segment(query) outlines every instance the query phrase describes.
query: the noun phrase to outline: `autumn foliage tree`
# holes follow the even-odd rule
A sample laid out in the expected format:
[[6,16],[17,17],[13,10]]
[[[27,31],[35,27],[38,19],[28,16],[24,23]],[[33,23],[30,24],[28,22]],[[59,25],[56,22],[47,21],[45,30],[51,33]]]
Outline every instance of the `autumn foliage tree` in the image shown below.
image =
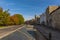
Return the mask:
[[24,23],[24,19],[22,15],[20,14],[15,14],[12,16],[11,17],[9,11],[8,13],[9,10],[2,11],[4,10],[0,7],[0,25],[16,25],[23,24]]
[[19,19],[14,15],[12,16],[11,17],[11,21],[12,21],[14,25],[18,25],[19,23]]
[[3,17],[3,10],[0,6],[0,25],[4,24],[3,23],[2,21]]
[[16,15],[11,16],[11,19],[14,23],[15,25],[19,24],[17,25],[22,24],[24,23],[24,19],[22,15],[18,14],[14,14]]
[[9,10],[5,10],[3,13],[3,21],[2,21],[4,25],[9,25],[10,23],[10,15],[8,11]]
[[24,19],[22,15],[20,14],[16,14],[13,16],[16,16],[18,18],[19,24],[23,24],[24,23]]

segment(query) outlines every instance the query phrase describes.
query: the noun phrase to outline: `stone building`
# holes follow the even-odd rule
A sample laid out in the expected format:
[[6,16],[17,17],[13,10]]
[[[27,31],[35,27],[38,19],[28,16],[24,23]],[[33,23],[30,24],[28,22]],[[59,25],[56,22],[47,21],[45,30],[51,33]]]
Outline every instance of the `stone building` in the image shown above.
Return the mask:
[[58,6],[48,6],[48,9],[47,7],[45,14],[46,12],[46,22],[48,26],[50,22],[50,20],[49,22],[50,18],[50,13],[58,8]]
[[50,24],[53,28],[58,29],[60,30],[60,7],[58,7],[58,8],[50,13],[51,17],[50,15],[49,23],[50,21],[49,26]]
[[46,10],[45,14],[46,12],[46,22],[48,26],[53,28],[58,29],[60,30],[60,6],[49,6]]

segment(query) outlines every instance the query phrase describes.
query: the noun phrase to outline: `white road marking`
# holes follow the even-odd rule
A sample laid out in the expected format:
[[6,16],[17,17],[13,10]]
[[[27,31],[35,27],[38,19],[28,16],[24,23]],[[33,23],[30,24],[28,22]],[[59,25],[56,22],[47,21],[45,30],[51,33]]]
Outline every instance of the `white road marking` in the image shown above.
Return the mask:
[[1,39],[11,34],[20,29],[24,27],[25,26],[21,27],[17,29],[5,34],[6,35],[0,36],[0,40]]

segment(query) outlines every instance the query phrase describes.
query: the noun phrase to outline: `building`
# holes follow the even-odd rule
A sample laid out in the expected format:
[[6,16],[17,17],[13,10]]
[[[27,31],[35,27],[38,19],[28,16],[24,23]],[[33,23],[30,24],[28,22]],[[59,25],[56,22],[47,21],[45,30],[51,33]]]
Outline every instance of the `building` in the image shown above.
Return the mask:
[[50,13],[57,9],[59,7],[57,6],[48,6],[48,9],[47,7],[45,14],[46,12],[46,22],[48,26],[50,22],[50,20],[49,22],[50,18]]
[[46,22],[48,26],[54,28],[55,29],[59,29],[60,31],[60,6],[49,6],[46,10],[45,14],[46,12]]
[[50,21],[49,26],[50,24],[53,28],[58,29],[60,30],[60,7],[58,7],[58,8],[50,13],[51,16],[50,17],[49,23]]
[[36,24],[40,24],[40,16],[36,16],[35,14],[35,22]]
[[45,24],[46,26],[46,14],[44,13],[40,15],[40,24]]

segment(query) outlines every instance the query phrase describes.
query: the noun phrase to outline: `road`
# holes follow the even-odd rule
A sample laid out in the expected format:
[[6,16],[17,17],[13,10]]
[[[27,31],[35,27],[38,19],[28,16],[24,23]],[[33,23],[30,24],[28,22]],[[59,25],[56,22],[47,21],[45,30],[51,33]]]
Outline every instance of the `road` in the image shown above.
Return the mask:
[[36,26],[32,25],[27,25],[26,28],[29,34],[30,34],[37,40],[46,40],[40,32],[34,28]]
[[0,31],[0,38],[4,37],[5,36],[10,33],[10,32],[15,30],[19,28],[20,27],[22,27],[20,25],[16,26],[18,25],[14,26],[10,26],[6,28],[1,28]]
[[60,40],[60,32],[59,32],[55,30],[50,29],[50,28],[39,26],[35,27],[41,32],[48,38],[49,38],[49,34],[50,32],[52,36],[51,40]]
[[36,30],[35,30],[33,25],[27,25],[26,28],[28,33],[32,35],[33,38],[35,38],[35,34]]
[[25,26],[24,25],[22,26],[18,25],[16,26],[12,26],[5,28],[0,29],[0,40],[36,40],[31,36],[32,35],[28,33]]

